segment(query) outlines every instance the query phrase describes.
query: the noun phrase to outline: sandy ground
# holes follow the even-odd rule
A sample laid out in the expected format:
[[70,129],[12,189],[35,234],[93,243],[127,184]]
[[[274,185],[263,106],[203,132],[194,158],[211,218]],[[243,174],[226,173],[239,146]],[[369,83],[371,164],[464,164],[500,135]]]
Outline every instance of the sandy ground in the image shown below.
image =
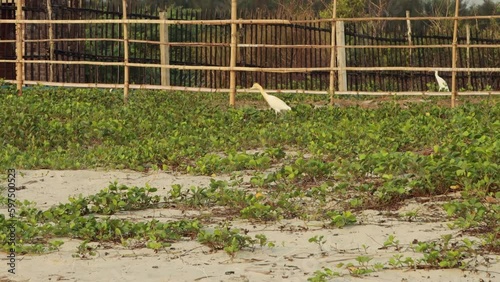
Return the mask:
[[[372,262],[386,262],[399,251],[392,249],[380,249],[389,235],[394,234],[404,248],[416,239],[420,241],[437,239],[444,234],[456,234],[457,230],[450,230],[444,221],[429,220],[435,218],[442,218],[436,203],[421,203],[409,202],[401,211],[418,209],[422,219],[411,222],[376,211],[366,211],[358,217],[360,224],[341,229],[324,229],[321,222],[306,222],[299,220],[288,220],[266,225],[255,225],[245,221],[235,221],[232,226],[249,229],[249,235],[264,234],[277,245],[273,248],[257,248],[253,251],[240,251],[232,261],[225,252],[210,253],[208,248],[194,241],[187,240],[175,243],[169,249],[156,253],[149,249],[128,250],[118,245],[110,249],[99,249],[97,256],[90,259],[82,259],[72,257],[81,241],[65,239],[60,251],[42,255],[26,255],[17,257],[16,276],[8,273],[6,263],[1,263],[4,269],[0,274],[0,281],[189,281],[305,281],[324,266],[347,275],[331,280],[334,281],[500,281],[500,262],[494,255],[493,264],[473,272],[455,269],[447,270],[398,270],[386,269],[360,278],[350,276],[346,270],[334,267],[339,263],[355,262],[356,256],[365,255],[373,257]],[[159,194],[170,188],[172,184],[180,184],[185,186],[209,184],[210,177],[175,175],[163,172],[143,173],[128,171],[61,171],[37,170],[18,172],[17,184],[26,188],[16,192],[18,199],[36,201],[40,208],[46,208],[61,202],[66,202],[69,196],[81,194],[86,195],[93,194],[107,187],[110,182],[142,187],[147,183],[151,186],[159,188]],[[160,220],[177,219],[182,216],[178,210],[156,209],[119,215],[130,217],[153,217]],[[316,235],[323,235],[326,241],[322,252],[316,244],[309,243],[308,239]],[[418,259],[422,255],[405,250],[398,252]],[[0,212],[5,213],[5,208],[1,208]],[[1,261],[6,261],[5,253]]]

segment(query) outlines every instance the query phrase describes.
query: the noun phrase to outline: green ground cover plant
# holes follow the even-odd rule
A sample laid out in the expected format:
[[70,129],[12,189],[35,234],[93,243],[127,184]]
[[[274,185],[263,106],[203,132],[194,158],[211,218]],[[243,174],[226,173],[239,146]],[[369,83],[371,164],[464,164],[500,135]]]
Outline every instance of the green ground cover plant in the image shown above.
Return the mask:
[[[232,257],[239,251],[252,249],[254,245],[272,246],[263,235],[253,238],[224,224],[209,232],[211,221],[205,216],[166,222],[157,221],[137,222],[109,217],[121,212],[170,207],[198,210],[219,218],[238,218],[258,223],[294,218],[324,221],[324,228],[346,228],[360,223],[357,212],[367,209],[392,210],[412,198],[460,193],[460,199],[447,202],[442,206],[454,223],[449,227],[459,228],[465,233],[479,236],[480,241],[452,244],[448,236],[439,242],[420,242],[412,249],[425,257],[419,260],[405,257],[393,257],[384,267],[414,267],[419,265],[431,268],[462,267],[473,255],[484,251],[496,253],[500,252],[500,175],[499,171],[500,155],[500,107],[497,98],[488,98],[481,102],[465,102],[455,109],[439,105],[440,99],[431,99],[423,103],[403,103],[398,97],[368,109],[358,106],[314,107],[327,104],[328,97],[318,96],[283,95],[293,110],[278,116],[268,109],[258,95],[238,94],[238,107],[228,108],[226,95],[210,93],[191,94],[155,91],[132,91],[128,105],[124,106],[119,91],[37,87],[27,88],[22,97],[16,96],[13,88],[0,88],[0,141],[2,146],[0,165],[1,169],[89,169],[93,168],[171,171],[199,175],[230,174],[232,181],[213,180],[208,186],[186,187],[175,185],[163,194],[153,187],[129,187],[114,183],[95,195],[74,197],[44,211],[31,202],[18,202],[19,218],[14,222],[0,215],[0,243],[5,251],[7,229],[14,224],[23,243],[17,246],[20,253],[40,253],[57,250],[61,243],[55,238],[66,237],[84,240],[75,256],[82,258],[93,257],[91,242],[107,242],[132,247],[147,247],[158,252],[184,237],[196,240],[214,251],[223,250]],[[342,265],[355,277],[381,270],[381,264],[371,264],[369,256],[360,256],[358,260]],[[326,267],[313,275],[312,282],[341,274]],[[404,215],[409,222],[418,218],[416,211]],[[323,249],[323,239],[320,235],[311,241]],[[393,237],[385,248],[401,247]],[[7,206],[7,198],[0,197],[0,206]],[[360,97],[346,98],[350,102],[360,101]],[[242,179],[244,174],[250,176],[248,181]]]

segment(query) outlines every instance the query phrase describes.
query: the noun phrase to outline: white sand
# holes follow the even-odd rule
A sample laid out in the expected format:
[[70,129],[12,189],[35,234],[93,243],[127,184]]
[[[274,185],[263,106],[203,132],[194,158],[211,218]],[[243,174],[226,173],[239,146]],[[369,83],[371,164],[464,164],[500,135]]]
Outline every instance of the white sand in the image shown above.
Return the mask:
[[[60,251],[37,256],[27,255],[17,257],[16,275],[8,274],[6,264],[2,263],[4,269],[0,276],[0,281],[186,281],[305,281],[324,266],[346,274],[331,281],[500,281],[500,264],[497,259],[487,268],[482,266],[474,273],[455,269],[447,270],[397,270],[387,269],[358,278],[350,276],[347,270],[334,267],[339,263],[355,262],[355,257],[362,255],[374,257],[370,263],[379,262],[386,263],[397,251],[392,248],[387,250],[379,249],[390,234],[395,235],[403,248],[402,255],[419,258],[423,255],[405,250],[414,239],[421,241],[437,239],[444,234],[457,234],[457,230],[450,230],[444,222],[432,222],[417,218],[416,222],[410,222],[376,211],[366,211],[358,217],[360,224],[340,229],[323,229],[320,222],[306,222],[299,220],[286,220],[269,225],[255,224],[240,220],[233,222],[233,226],[250,230],[248,235],[263,234],[276,243],[276,248],[258,248],[254,251],[240,251],[232,261],[225,252],[210,253],[208,248],[194,241],[183,241],[172,244],[172,248],[155,253],[149,249],[129,250],[117,245],[109,249],[100,248],[96,257],[81,259],[72,257],[81,241],[65,239]],[[59,171],[38,170],[18,172],[18,187],[23,185],[27,188],[16,192],[18,199],[36,201],[39,207],[44,209],[61,202],[67,202],[68,196],[93,194],[106,187],[115,180],[120,184],[143,187],[146,183],[153,187],[160,188],[159,193],[167,191],[173,183],[187,186],[208,184],[211,177],[176,175],[160,172],[146,174],[129,171]],[[134,213],[130,212],[120,215],[134,218],[153,217],[160,220],[177,219],[183,216],[179,211],[154,209]],[[418,204],[409,203],[402,211],[419,209],[418,215],[428,219],[439,218],[440,211],[432,203]],[[309,243],[308,239],[316,235],[323,235],[326,241],[323,254],[317,244]],[[280,231],[280,226],[285,226],[284,231]],[[0,212],[5,213],[5,208],[1,208]],[[6,259],[2,253],[2,262]]]

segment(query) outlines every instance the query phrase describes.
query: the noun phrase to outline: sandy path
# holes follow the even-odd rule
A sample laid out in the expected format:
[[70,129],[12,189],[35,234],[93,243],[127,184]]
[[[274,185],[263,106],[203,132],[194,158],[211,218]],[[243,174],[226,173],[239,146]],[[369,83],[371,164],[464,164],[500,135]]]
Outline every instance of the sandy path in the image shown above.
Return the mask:
[[[394,234],[402,246],[406,246],[416,239],[420,241],[437,239],[443,234],[455,234],[455,230],[448,229],[445,222],[409,222],[393,217],[388,217],[376,211],[366,211],[359,217],[361,224],[341,229],[322,229],[320,222],[306,222],[298,220],[288,220],[268,225],[259,224],[255,226],[245,221],[235,221],[233,225],[250,231],[248,235],[263,234],[276,243],[276,248],[258,248],[254,251],[240,251],[232,261],[225,252],[210,253],[208,248],[192,241],[175,242],[171,248],[156,254],[150,249],[128,250],[118,246],[108,249],[99,249],[97,257],[90,259],[72,258],[80,240],[66,240],[59,252],[36,256],[18,256],[16,275],[8,275],[6,265],[0,276],[0,281],[306,281],[315,271],[324,266],[347,274],[346,270],[334,267],[339,262],[353,262],[358,255],[368,255],[373,257],[372,262],[387,262],[397,251],[379,249],[390,234]],[[39,170],[35,171],[22,171],[23,175],[18,175],[18,187],[24,184],[25,188],[16,192],[19,199],[36,201],[42,209],[61,202],[66,202],[69,196],[80,194],[87,195],[96,193],[116,180],[120,184],[142,187],[146,184],[160,189],[160,193],[170,188],[172,184],[193,185],[203,185],[209,183],[211,177],[176,175],[160,172],[146,174],[129,171],[59,171]],[[359,278],[347,275],[332,280],[335,281],[500,281],[500,265],[498,261],[488,269],[482,268],[478,272],[472,273],[454,269],[450,270],[384,270]],[[159,220],[179,217],[180,213],[174,210],[160,210],[156,209],[121,215],[131,217],[153,216]],[[326,240],[323,255],[317,245],[307,242],[313,235],[323,235]],[[404,256],[422,257],[412,252],[403,252]],[[280,231],[280,226],[285,226],[284,231]],[[365,253],[363,245],[368,246]],[[5,213],[5,207],[0,211]]]

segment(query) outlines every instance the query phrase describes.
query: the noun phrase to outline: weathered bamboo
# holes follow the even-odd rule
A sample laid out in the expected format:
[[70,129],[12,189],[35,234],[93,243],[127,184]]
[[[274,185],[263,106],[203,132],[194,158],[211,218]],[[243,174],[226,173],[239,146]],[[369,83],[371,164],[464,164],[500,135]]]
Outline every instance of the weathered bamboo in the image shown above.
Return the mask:
[[[53,28],[53,24],[49,23],[48,29],[49,43],[49,57],[52,62],[54,59],[54,43],[53,38],[54,40]],[[47,0],[46,2],[47,8],[47,15],[49,20],[52,20],[52,7],[51,0]],[[53,64],[49,64],[49,82],[52,82],[54,79],[54,66]]]
[[332,1],[333,9],[332,13],[331,36],[331,48],[330,65],[331,67],[329,81],[330,101],[330,105],[333,106],[334,105],[335,85],[335,78],[336,56],[336,16],[337,2],[338,1],[334,0]]
[[[412,20],[417,21],[427,21],[431,20],[435,21],[444,20],[456,19],[461,20],[488,19],[499,19],[500,15],[491,15],[481,16],[475,15],[473,16],[459,16],[455,17],[443,16],[426,16],[412,17]],[[381,21],[405,21],[407,17],[362,17],[358,18],[342,18],[343,21],[348,22],[358,22]],[[324,19],[313,19],[293,20],[289,20],[290,24],[308,23],[312,23],[329,22],[333,20],[326,18]],[[265,23],[255,22],[252,24],[263,24]],[[243,22],[244,25],[249,23]]]
[[[160,59],[162,65],[170,65],[170,47],[168,27],[170,26],[164,24],[160,24],[159,30],[160,36]],[[170,86],[170,69],[165,68],[161,68],[161,84],[166,86]],[[160,12],[160,19],[168,19],[167,12]],[[133,40],[135,42],[137,40]]]
[[[412,51],[413,49],[411,48],[413,44],[412,43],[412,34],[410,16],[410,11],[408,10],[407,9],[406,14],[407,22],[406,20],[407,26],[407,37],[409,50],[408,61],[409,66],[410,68],[413,64],[412,63]],[[410,90],[413,90],[413,73],[411,73],[410,82]]]
[[[225,20],[166,20],[144,19],[106,19],[104,20],[92,19],[86,20],[55,20],[49,21],[55,24],[95,24],[99,23],[132,24],[170,24],[187,25],[225,25],[234,23],[237,24],[288,24],[311,23],[327,23],[332,21],[332,19],[319,19],[297,20],[286,20],[264,19],[247,19]],[[442,16],[428,17],[424,16],[418,17],[412,17],[412,21],[444,20],[456,20],[493,19],[500,19],[500,15],[491,15],[487,16],[464,16],[452,17]],[[365,17],[363,18],[342,18],[343,21],[348,22],[384,21],[405,21],[407,17]],[[48,24],[49,20],[22,20],[21,23],[26,24]],[[16,20],[1,19],[0,23],[16,23]]]
[[23,13],[22,9],[23,5],[23,0],[17,0],[16,3],[16,70],[17,92],[20,97],[22,95],[23,77],[23,26],[22,21],[23,17]]
[[[335,46],[350,49],[363,49],[367,48],[380,49],[385,49],[389,48],[396,49],[405,49],[412,48],[410,49],[443,48],[451,48],[453,44],[415,45],[410,46],[408,45],[346,45],[346,46],[338,44]],[[264,44],[238,44],[238,48],[252,48],[256,47],[269,48],[300,48],[307,49],[312,48],[327,49],[331,49],[331,45],[302,45],[298,44],[294,45],[280,44],[282,45]],[[208,42],[170,42],[165,44],[171,46],[187,46],[202,47],[211,46],[230,47],[230,43]],[[53,39],[52,42],[81,41],[100,41],[119,42],[123,42],[123,39],[105,38],[60,38],[58,39]],[[467,48],[471,47],[478,48],[498,48],[498,45],[494,44],[475,44],[471,45],[463,44],[457,44],[457,48]],[[129,39],[129,43],[138,43],[162,45],[164,44],[158,41],[143,40]],[[26,39],[22,42],[29,43],[38,43],[49,42],[52,40],[46,39]],[[16,43],[16,40],[0,40],[0,43]]]
[[[355,95],[378,96],[429,96],[449,96],[450,94],[446,92],[406,91],[407,92],[387,92],[355,91],[336,91],[336,95]],[[24,84],[29,85],[34,85],[54,87],[66,87],[89,88],[123,89],[123,84],[111,84],[89,83],[74,83],[54,82],[24,81]],[[132,89],[163,90],[185,91],[194,92],[209,92],[226,93],[230,92],[230,89],[218,89],[206,88],[188,87],[172,86],[150,85],[132,85],[128,86]],[[311,94],[318,95],[329,95],[328,91],[300,90],[295,89],[291,90],[270,90],[266,89],[266,92],[271,93]],[[500,91],[465,91],[460,94],[466,96],[479,96],[500,95]],[[237,89],[237,92],[245,93],[256,92],[252,90],[246,89]],[[17,80],[5,80],[6,83],[16,84]]]
[[[470,68],[470,25],[468,24],[466,24],[466,64],[467,68]],[[467,82],[468,89],[471,89],[472,85],[471,76],[471,72],[469,71],[467,72],[468,76],[468,84]]]
[[[207,66],[172,65],[164,66],[160,64],[126,63],[130,67],[167,68],[171,69],[188,70],[208,70],[229,71],[233,69],[236,71],[263,72],[285,73],[296,72],[305,72],[320,71],[329,72],[331,67],[292,68],[271,68],[249,67],[239,67]],[[341,67],[337,66],[334,70],[338,70],[371,71],[432,71],[436,70],[441,71],[452,71],[454,68],[447,67],[415,67],[411,68],[405,67]],[[28,62],[34,64],[47,64],[49,63],[67,65],[76,65],[80,64],[85,65],[108,66],[124,66],[124,62],[107,62],[85,61],[61,61],[39,60],[21,60],[22,63]],[[489,68],[455,68],[456,72],[465,72],[469,71],[474,72],[500,72],[500,67],[496,68],[487,67]],[[0,62],[13,62],[13,60],[0,60]]]
[[[336,46],[337,48],[356,49],[364,49],[368,48],[377,49],[385,49],[389,48],[394,49],[421,49],[444,48],[451,48],[453,44],[417,45],[408,46],[410,45],[339,45],[337,42]],[[284,45],[262,44],[238,44],[238,48],[252,48],[256,47],[267,48],[278,48],[317,49],[332,49],[331,45],[290,45],[282,44]],[[230,47],[230,43],[204,42],[171,42],[164,45],[172,46],[182,46],[205,47],[209,46],[214,47]],[[53,39],[52,42],[81,41],[100,41],[121,42],[125,41],[122,39],[100,38],[91,38],[87,39],[83,38],[69,38],[65,39]],[[497,48],[500,46],[496,44],[475,44],[471,45],[463,44],[457,44],[457,48],[468,48],[472,47],[477,48]],[[138,43],[163,45],[161,42],[157,41],[139,40],[129,39],[128,43]],[[50,42],[50,39],[26,39],[22,42],[29,43],[37,43]],[[0,43],[16,43],[16,40],[0,40]]]
[[[129,55],[128,34],[128,24],[124,22],[123,24],[123,28],[124,50],[124,94],[123,92],[124,98],[124,102],[126,105],[128,101],[129,91]],[[122,0],[123,18],[124,20],[127,19],[127,2],[126,0]]]
[[[53,38],[52,40],[48,39],[28,39],[24,40],[24,42],[29,43],[34,43],[55,42],[63,42],[70,41],[68,42],[75,41],[100,41],[119,42],[123,42],[123,39],[105,38],[58,38],[60,39]],[[154,43],[159,44],[159,42],[157,41],[149,41],[149,43]],[[13,40],[0,40],[0,42],[8,42]]]
[[[234,68],[236,67],[237,45],[237,24],[233,22],[231,24],[231,38],[230,61],[230,97],[229,102],[230,106],[235,106],[236,84],[236,72]],[[237,0],[231,0],[231,18],[234,22],[237,18]]]
[[[226,25],[234,23],[239,24],[291,24],[290,20],[265,19],[253,20],[236,19],[236,20],[227,19],[229,20],[167,20],[145,19],[109,19],[67,20],[29,20],[25,19],[20,22],[26,24],[46,24],[50,23],[55,24],[98,24],[102,23],[115,24],[152,24],[159,25],[157,24],[178,25]],[[16,20],[6,19],[0,19],[0,23],[16,23]]]
[[337,53],[337,64],[339,69],[338,72],[338,91],[347,91],[347,70],[350,70],[346,67],[347,65],[346,55],[345,40],[345,36],[344,21],[337,21],[336,23]]
[[456,99],[457,93],[456,72],[457,60],[457,52],[458,30],[458,20],[457,18],[459,14],[460,1],[456,0],[455,3],[455,11],[454,28],[453,32],[452,63],[452,86],[451,93],[452,91],[451,98],[451,107],[454,108],[455,106]]

